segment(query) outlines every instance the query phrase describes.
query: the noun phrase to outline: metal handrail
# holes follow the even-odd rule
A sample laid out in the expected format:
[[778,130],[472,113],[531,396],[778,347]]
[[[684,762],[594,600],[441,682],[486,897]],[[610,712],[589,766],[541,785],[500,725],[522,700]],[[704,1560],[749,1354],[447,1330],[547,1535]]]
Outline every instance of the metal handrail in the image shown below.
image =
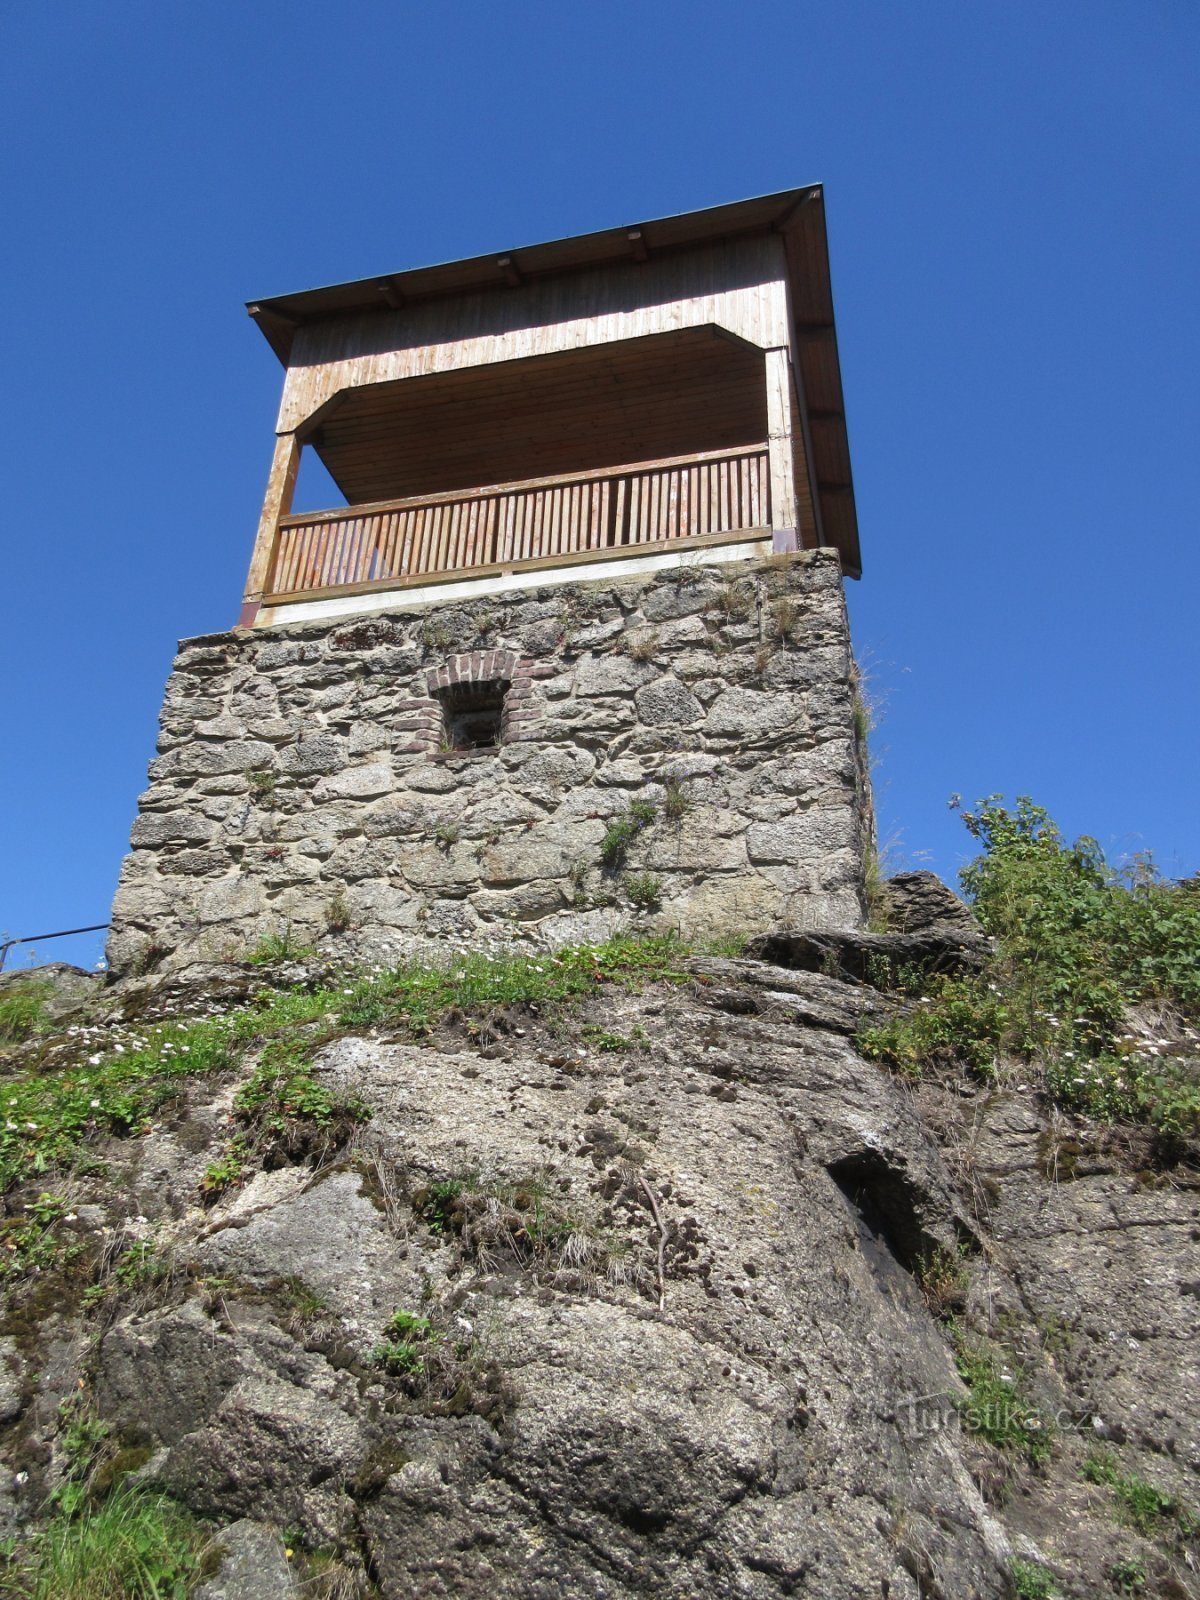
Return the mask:
[[13,938],[0,942],[0,971],[3,971],[8,952],[15,945],[26,943],[36,943],[49,939],[109,929],[110,924],[101,924],[38,935]]

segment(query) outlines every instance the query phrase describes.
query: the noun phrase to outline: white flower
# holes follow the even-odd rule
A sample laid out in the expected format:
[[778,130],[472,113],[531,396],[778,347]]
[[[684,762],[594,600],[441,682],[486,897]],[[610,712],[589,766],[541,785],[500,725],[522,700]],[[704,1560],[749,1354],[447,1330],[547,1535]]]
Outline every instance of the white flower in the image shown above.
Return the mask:
[[89,1065],[99,1065],[103,1058],[102,1054],[98,1053],[90,1056],[88,1059]]
[[100,1098],[93,1098],[90,1102],[90,1107],[94,1109],[100,1107],[101,1103]]

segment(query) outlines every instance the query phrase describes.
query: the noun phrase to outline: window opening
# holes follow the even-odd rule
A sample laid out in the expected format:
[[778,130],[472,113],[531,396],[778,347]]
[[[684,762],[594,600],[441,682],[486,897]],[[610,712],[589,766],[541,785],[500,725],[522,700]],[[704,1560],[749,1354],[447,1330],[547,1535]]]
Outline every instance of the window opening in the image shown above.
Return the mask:
[[510,684],[500,678],[477,682],[452,685],[441,691],[445,741],[448,749],[464,751],[497,747],[501,742],[504,700]]

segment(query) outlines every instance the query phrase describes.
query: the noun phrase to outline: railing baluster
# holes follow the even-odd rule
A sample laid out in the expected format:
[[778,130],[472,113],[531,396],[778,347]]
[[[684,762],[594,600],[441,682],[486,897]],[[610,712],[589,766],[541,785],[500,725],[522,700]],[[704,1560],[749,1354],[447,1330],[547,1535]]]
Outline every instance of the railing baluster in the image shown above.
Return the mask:
[[770,517],[767,449],[762,445],[658,462],[463,492],[452,496],[347,508],[344,513],[310,513],[282,519],[271,579],[273,596],[421,577],[606,549],[766,527]]

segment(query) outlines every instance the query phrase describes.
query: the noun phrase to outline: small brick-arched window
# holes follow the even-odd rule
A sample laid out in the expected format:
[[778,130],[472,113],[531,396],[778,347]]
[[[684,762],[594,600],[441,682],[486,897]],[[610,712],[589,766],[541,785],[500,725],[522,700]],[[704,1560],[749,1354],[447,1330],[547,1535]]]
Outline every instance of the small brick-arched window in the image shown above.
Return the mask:
[[466,751],[493,748],[505,742],[508,698],[518,660],[511,651],[488,649],[454,657],[427,673],[427,689],[441,707],[443,724],[442,741],[444,749]]

